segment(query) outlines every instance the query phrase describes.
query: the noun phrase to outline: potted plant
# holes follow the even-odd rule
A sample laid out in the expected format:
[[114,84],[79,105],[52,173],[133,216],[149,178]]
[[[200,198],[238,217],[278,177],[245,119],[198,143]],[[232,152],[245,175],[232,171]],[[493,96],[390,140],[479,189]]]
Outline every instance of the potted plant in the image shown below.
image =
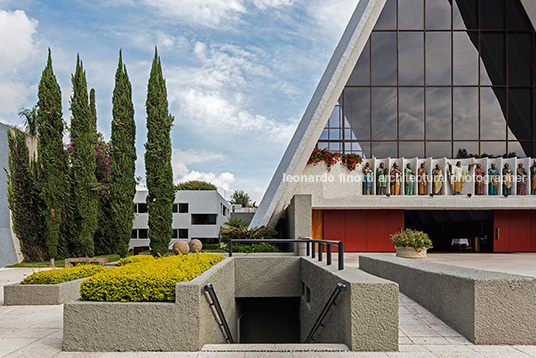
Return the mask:
[[421,231],[409,229],[401,230],[397,233],[391,236],[391,240],[396,248],[396,255],[397,257],[426,260],[427,250],[433,247],[432,242],[427,234]]

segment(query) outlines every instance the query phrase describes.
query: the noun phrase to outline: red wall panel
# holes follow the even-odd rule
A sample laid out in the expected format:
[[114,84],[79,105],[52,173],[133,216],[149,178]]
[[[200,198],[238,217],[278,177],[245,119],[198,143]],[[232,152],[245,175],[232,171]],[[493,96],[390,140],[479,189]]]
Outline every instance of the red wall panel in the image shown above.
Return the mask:
[[512,252],[531,252],[532,230],[532,215],[531,211],[514,211],[509,213],[510,214],[509,251]]
[[386,252],[390,250],[389,241],[389,212],[386,210],[368,210],[367,213],[367,251],[372,252]]
[[324,210],[324,239],[327,240],[338,240],[336,241],[344,240],[345,236],[345,210]]
[[510,252],[510,234],[509,236],[510,228],[510,213],[507,211],[494,211],[494,233],[493,252]]
[[345,251],[354,252],[362,252],[367,251],[367,220],[366,211],[351,210],[347,210],[346,212],[345,225],[345,229],[344,246]]
[[531,239],[532,237],[531,244],[531,250],[532,252],[536,252],[536,211],[531,211],[532,225],[532,230]]

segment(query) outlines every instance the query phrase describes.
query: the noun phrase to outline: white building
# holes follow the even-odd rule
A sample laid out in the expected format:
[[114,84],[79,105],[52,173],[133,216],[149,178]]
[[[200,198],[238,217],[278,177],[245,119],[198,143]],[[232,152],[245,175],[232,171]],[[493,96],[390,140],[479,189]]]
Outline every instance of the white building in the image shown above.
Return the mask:
[[[183,191],[179,190],[176,193],[173,209],[173,236],[170,245],[170,249],[175,241],[182,240],[189,241],[192,239],[199,239],[204,244],[218,242],[218,234],[221,227],[229,218],[230,206],[224,198],[215,190],[206,191],[200,190]],[[135,216],[133,222],[133,229],[129,248],[144,246],[149,246],[148,229],[148,217],[146,199],[148,193],[147,189],[137,190],[134,198],[135,208]]]

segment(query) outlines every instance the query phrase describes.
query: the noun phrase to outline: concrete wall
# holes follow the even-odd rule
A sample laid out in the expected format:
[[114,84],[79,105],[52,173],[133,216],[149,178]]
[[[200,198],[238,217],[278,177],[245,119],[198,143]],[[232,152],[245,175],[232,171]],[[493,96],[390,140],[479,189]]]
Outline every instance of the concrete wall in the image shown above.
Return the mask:
[[536,344],[536,334],[534,330],[536,323],[536,304],[533,299],[536,295],[536,278],[495,272],[471,269],[382,255],[360,255],[359,260],[360,268],[372,274],[397,282],[400,286],[400,291],[420,304],[461,334],[475,344],[525,344],[532,345]]
[[241,219],[248,222],[249,223],[252,219],[255,214],[255,212],[231,212],[230,217],[232,219]]
[[11,229],[10,218],[10,211],[8,207],[7,192],[7,178],[3,168],[9,169],[9,147],[7,134],[10,127],[0,123],[0,204],[0,267],[17,263],[19,260],[17,256]]
[[[308,238],[312,237],[312,195],[295,195],[292,199],[287,209],[286,218],[286,237],[290,239]],[[301,256],[306,256],[306,244],[293,244],[296,253]]]
[[398,284],[376,277],[354,268],[346,268],[342,271],[338,271],[336,266],[327,266],[310,259],[302,258],[301,265],[301,279],[305,286],[305,290],[310,290],[310,302],[303,296],[300,315],[302,340],[306,338],[324,306],[338,283],[344,283],[347,287],[347,291],[341,294],[338,299],[337,304],[324,322],[325,327],[320,328],[315,339],[315,343],[344,343],[353,351],[398,351]]
[[4,305],[59,305],[78,299],[80,296],[80,285],[85,278],[74,280],[57,284],[14,284],[4,286]]

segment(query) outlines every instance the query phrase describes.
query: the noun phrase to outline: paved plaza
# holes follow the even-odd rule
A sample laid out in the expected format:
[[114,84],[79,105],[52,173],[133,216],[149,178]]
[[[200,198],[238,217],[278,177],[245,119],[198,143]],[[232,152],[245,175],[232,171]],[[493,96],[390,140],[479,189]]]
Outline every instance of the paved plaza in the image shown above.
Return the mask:
[[[474,345],[405,295],[400,294],[399,325],[399,352],[345,352],[342,345],[206,345],[201,352],[179,353],[157,352],[152,353],[112,352],[101,353],[61,352],[63,319],[62,320],[63,306],[3,306],[3,285],[19,282],[24,276],[32,273],[32,269],[13,269],[1,268],[0,274],[0,357],[142,357],[241,358],[264,357],[302,358],[384,357],[536,357],[536,346],[490,346]],[[536,276],[536,254],[430,254],[429,261],[456,265],[460,266]],[[346,265],[356,267],[359,254],[346,254]]]

